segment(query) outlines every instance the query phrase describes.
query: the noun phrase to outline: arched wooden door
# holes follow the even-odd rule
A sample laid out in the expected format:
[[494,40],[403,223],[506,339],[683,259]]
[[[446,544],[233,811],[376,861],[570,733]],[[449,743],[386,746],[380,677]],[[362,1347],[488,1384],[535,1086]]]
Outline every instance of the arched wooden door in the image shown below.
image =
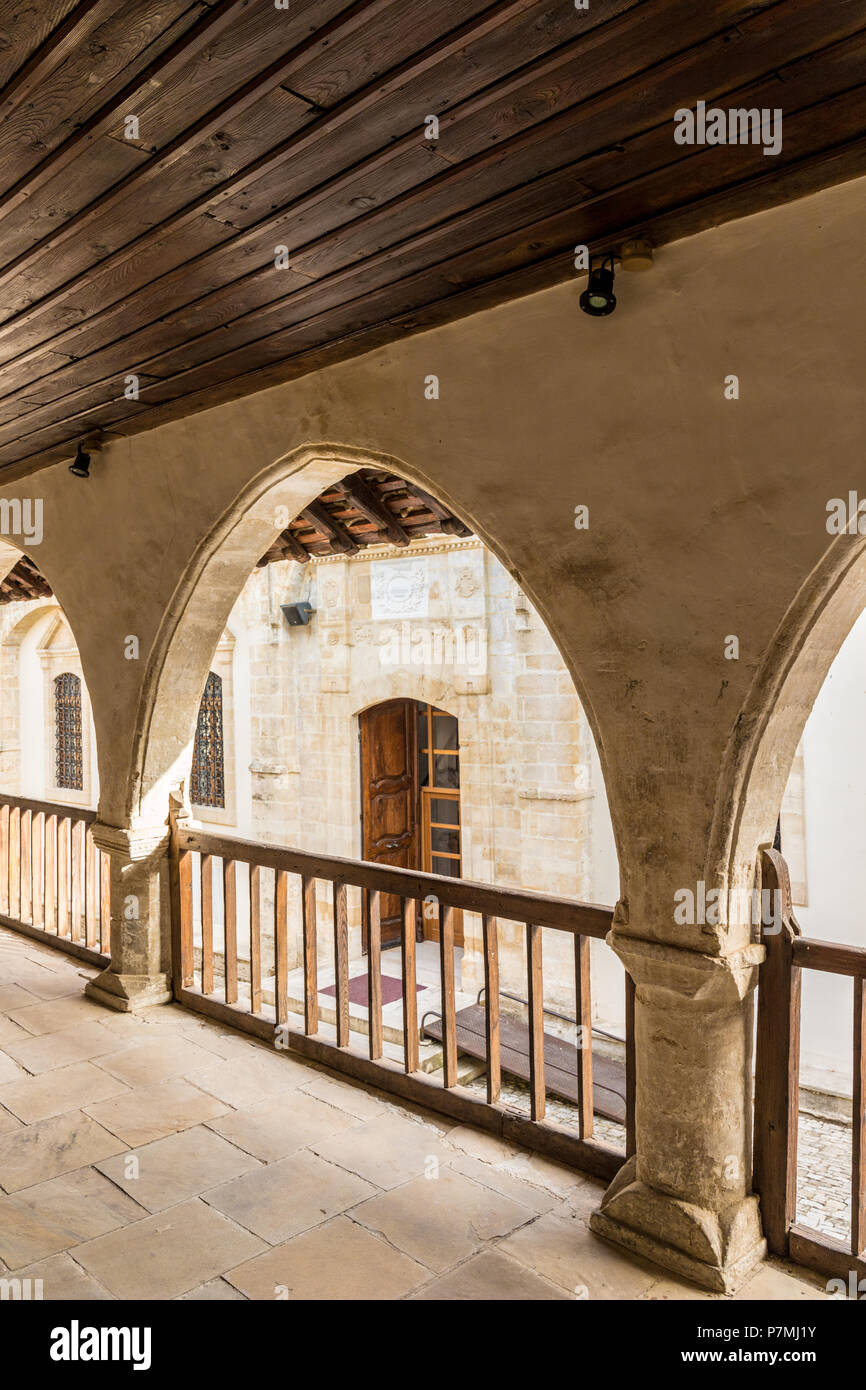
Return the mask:
[[[420,867],[419,796],[416,705],[413,700],[395,699],[374,706],[362,712],[359,718],[362,808],[363,858],[374,862],[412,869]],[[401,905],[399,897],[387,894],[380,899],[382,947],[400,942],[402,928]],[[363,927],[364,949],[368,949],[366,920]]]

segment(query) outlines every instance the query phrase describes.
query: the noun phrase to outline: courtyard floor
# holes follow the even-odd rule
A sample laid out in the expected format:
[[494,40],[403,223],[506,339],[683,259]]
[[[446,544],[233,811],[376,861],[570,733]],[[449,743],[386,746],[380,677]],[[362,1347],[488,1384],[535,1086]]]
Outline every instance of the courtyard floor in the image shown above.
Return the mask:
[[[699,1299],[712,1297],[614,1251],[591,1235],[587,1222],[602,1193],[601,1184],[469,1128],[402,1105],[171,1004],[136,1016],[111,1013],[83,996],[84,981],[94,972],[56,951],[0,928],[0,1277],[41,1280],[44,1299],[423,1299],[428,1300]],[[822,1299],[823,1281],[768,1261],[736,1296],[740,1299]]]

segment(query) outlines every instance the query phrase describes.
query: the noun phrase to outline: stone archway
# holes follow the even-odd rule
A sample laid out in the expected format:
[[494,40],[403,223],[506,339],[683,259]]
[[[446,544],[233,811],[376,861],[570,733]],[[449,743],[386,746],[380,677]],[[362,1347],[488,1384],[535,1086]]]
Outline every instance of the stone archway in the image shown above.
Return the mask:
[[727,885],[727,924],[733,948],[748,941],[752,931],[748,908],[760,846],[771,845],[784,790],[797,747],[814,702],[843,643],[866,606],[866,537],[843,535],[834,541],[791,605],[761,663],[733,731],[720,775],[707,863],[707,880]]

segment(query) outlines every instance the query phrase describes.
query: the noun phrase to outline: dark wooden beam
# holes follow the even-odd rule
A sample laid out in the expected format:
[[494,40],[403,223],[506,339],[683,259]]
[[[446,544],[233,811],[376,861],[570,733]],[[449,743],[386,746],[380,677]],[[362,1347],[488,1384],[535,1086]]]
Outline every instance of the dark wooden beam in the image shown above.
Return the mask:
[[314,501],[299,514],[318,532],[330,539],[331,548],[334,553],[356,554],[360,547],[346,527],[329,512],[320,501]]
[[282,551],[284,558],[292,558],[301,563],[308,563],[310,559],[310,554],[289,528],[281,533],[276,544]]
[[467,537],[473,534],[470,528],[452,513],[447,507],[414,483],[409,485],[410,492],[422,502],[438,519],[442,530],[447,533],[462,537]]
[[358,472],[341,481],[339,486],[359,512],[378,527],[393,544],[404,547],[410,543],[410,538],[399,522],[381,501],[372,487],[366,483]]

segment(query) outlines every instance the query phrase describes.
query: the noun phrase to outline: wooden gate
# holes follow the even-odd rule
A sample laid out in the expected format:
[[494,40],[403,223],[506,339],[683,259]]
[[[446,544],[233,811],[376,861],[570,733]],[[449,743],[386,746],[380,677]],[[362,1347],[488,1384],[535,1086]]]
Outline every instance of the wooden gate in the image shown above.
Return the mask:
[[[760,1196],[763,1221],[770,1252],[817,1270],[846,1279],[853,1269],[859,1278],[866,1275],[866,1090],[866,949],[804,937],[794,917],[787,864],[779,852],[766,849],[762,855],[762,904],[774,904],[770,922],[762,925],[762,939],[768,953],[759,980],[755,1077],[754,1186]],[[796,1223],[801,989],[802,970],[809,969],[853,978],[853,1057],[851,1211],[851,1232],[848,1244],[824,1233],[800,1226]]]

